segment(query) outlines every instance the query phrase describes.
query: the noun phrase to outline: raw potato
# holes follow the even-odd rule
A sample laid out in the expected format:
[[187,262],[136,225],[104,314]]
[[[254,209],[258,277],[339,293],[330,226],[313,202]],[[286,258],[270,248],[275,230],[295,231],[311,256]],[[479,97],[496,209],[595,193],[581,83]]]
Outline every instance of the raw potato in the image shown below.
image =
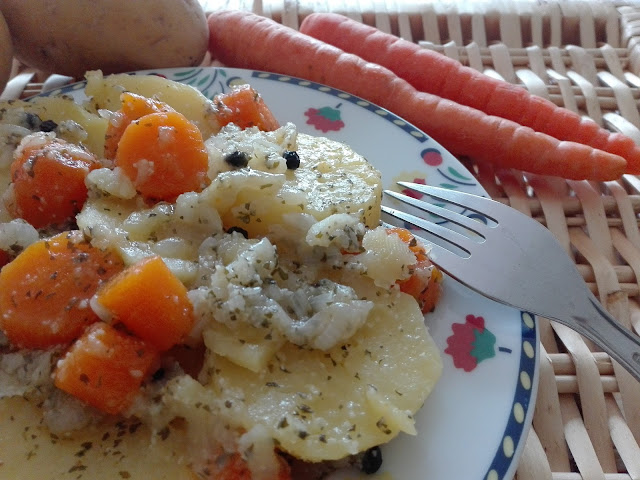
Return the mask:
[[44,72],[67,75],[80,79],[87,70],[100,69],[107,73],[121,72],[152,68],[175,67],[199,65],[207,51],[208,33],[205,14],[198,0],[95,0],[90,2],[78,0],[3,0],[0,8],[6,19],[13,38],[16,57],[28,65]]
[[2,14],[0,14],[0,93],[3,91],[9,79],[13,62],[13,46],[8,26]]

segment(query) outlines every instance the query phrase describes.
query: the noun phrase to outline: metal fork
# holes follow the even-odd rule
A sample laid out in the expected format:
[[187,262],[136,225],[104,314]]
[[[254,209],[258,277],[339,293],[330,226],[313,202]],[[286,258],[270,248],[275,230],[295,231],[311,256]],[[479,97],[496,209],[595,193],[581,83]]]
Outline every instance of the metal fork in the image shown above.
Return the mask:
[[[447,221],[435,223],[403,210],[383,206],[383,212],[426,231],[437,238],[437,243],[426,241],[430,248],[430,258],[441,270],[478,293],[496,301],[564,324],[591,340],[629,371],[636,379],[640,381],[640,337],[633,334],[608,313],[588,288],[572,260],[548,229],[535,220],[508,206],[488,198],[441,188],[405,182],[398,182],[402,187],[472,211],[486,218],[487,224],[443,207],[386,189],[385,194],[403,203]],[[448,228],[448,224],[454,224],[464,228]]]

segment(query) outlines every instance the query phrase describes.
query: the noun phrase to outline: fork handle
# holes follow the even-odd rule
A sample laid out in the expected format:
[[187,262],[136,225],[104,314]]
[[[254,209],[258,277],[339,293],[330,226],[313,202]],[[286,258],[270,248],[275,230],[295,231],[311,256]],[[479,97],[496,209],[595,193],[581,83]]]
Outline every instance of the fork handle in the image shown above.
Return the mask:
[[[592,318],[573,314],[572,319],[575,323],[569,326],[591,340],[602,348],[612,358],[622,365],[636,380],[640,381],[640,338],[621,325],[615,318],[610,315],[594,297],[589,297],[593,309],[599,318]],[[566,323],[559,319],[559,323]]]

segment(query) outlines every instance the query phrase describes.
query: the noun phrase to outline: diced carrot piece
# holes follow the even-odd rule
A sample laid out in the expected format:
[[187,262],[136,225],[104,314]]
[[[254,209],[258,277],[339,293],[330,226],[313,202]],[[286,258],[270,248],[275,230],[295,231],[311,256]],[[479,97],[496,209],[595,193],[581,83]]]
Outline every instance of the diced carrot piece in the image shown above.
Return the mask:
[[200,130],[183,115],[177,112],[161,112],[145,115],[129,124],[121,137],[115,157],[115,165],[120,167],[133,182],[138,192],[148,199],[157,201],[162,200],[172,201],[180,194],[191,191],[200,191],[207,183],[208,156]]
[[242,129],[253,127],[257,127],[263,131],[269,131],[276,130],[280,125],[260,94],[253,88],[249,85],[245,84],[234,88],[228,92],[216,96],[213,101],[217,111],[216,115],[221,127],[230,123],[233,123]]
[[118,414],[127,409],[139,392],[142,382],[159,364],[159,354],[142,340],[126,334],[103,322],[98,322],[89,327],[86,331],[70,348],[63,358],[58,361],[54,373],[54,382],[57,387],[90,405],[109,414]]
[[[247,463],[240,454],[233,454],[224,465],[221,471],[215,473],[211,480],[252,480],[252,475]],[[278,476],[272,480],[291,480],[291,471],[290,467],[286,461],[282,456],[278,455],[279,469]]]
[[158,100],[153,99],[131,92],[122,92],[121,97],[122,107],[118,111],[114,113],[108,125],[105,138],[105,158],[112,159],[115,157],[119,142],[127,126],[132,122],[150,113],[175,111],[167,104]]
[[433,311],[440,297],[441,291],[442,273],[428,260],[421,260],[414,266],[412,275],[408,279],[397,282],[401,291],[412,296],[417,300],[422,312],[427,313]]
[[433,311],[440,297],[441,291],[442,274],[433,264],[428,258],[425,247],[421,244],[409,230],[397,227],[387,228],[387,233],[398,235],[401,240],[407,244],[416,257],[416,264],[412,266],[412,274],[408,279],[397,282],[401,291],[414,297],[417,301],[423,313],[427,313]]
[[101,287],[96,296],[97,302],[108,310],[113,316],[113,322],[120,322],[131,332],[161,351],[165,351],[182,341],[192,328],[194,323],[193,307],[187,295],[187,289],[182,283],[169,269],[159,256],[152,256],[130,266]]
[[54,137],[44,143],[39,142],[19,148],[16,153],[17,157],[11,165],[11,176],[13,192],[5,201],[8,211],[16,218],[22,218],[37,228],[41,228],[53,225],[63,225],[73,220],[75,216],[81,209],[88,195],[85,179],[88,173],[99,165],[93,154],[79,146]]
[[78,230],[61,233],[50,239],[36,242],[27,247],[13,260],[0,270],[0,326],[12,344],[22,348],[41,349],[69,343],[82,334],[85,328],[99,319],[90,307],[89,301],[101,284],[124,268],[123,261],[115,251],[98,249],[85,240],[83,234]]

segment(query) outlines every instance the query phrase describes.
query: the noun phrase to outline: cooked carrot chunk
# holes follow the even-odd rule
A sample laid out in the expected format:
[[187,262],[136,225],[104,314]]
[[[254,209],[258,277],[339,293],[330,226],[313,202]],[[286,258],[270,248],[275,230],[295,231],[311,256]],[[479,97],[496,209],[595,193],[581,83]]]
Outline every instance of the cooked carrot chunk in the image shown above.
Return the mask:
[[159,112],[145,115],[129,124],[126,128],[119,142],[115,158],[115,162],[133,182],[139,193],[150,200],[173,200],[180,194],[191,191],[200,191],[207,183],[208,156],[200,130],[183,115],[177,112]]
[[80,335],[87,326],[99,320],[89,305],[89,301],[101,283],[124,268],[122,260],[115,251],[98,249],[85,240],[80,231],[68,231],[47,240],[42,240],[28,246],[13,260],[0,270],[0,327],[15,346],[34,349],[42,349],[71,342]]
[[423,260],[417,262],[413,269],[413,273],[408,279],[398,282],[401,291],[412,296],[417,300],[422,312],[427,313],[433,311],[440,297],[441,291],[442,273],[428,260]]
[[54,373],[54,382],[57,387],[90,405],[110,414],[118,414],[127,409],[139,392],[142,382],[158,366],[159,354],[142,340],[126,334],[103,322],[98,322],[89,327],[85,332],[70,348],[63,358],[57,363]]
[[114,113],[108,125],[105,138],[105,150],[104,154],[107,159],[114,159],[120,139],[126,128],[130,123],[150,113],[175,111],[167,104],[163,102],[130,92],[123,92],[121,95],[122,107],[118,111]]
[[407,244],[416,257],[416,264],[412,266],[412,274],[408,279],[397,282],[401,291],[414,297],[417,301],[423,313],[431,312],[435,307],[439,299],[441,292],[442,273],[433,264],[429,259],[424,247],[409,230],[402,228],[390,228],[386,230],[390,234],[395,234]]
[[160,257],[152,256],[132,265],[106,283],[97,293],[97,302],[108,310],[113,316],[113,322],[120,322],[131,332],[161,351],[165,351],[182,341],[192,328],[194,322],[193,307],[187,295],[187,289],[169,269]]
[[242,85],[232,89],[229,92],[217,95],[214,99],[214,103],[217,109],[217,116],[220,127],[232,123],[243,129],[253,127],[257,127],[263,131],[269,131],[276,130],[280,125],[271,111],[257,91],[249,85]]
[[85,179],[88,173],[99,165],[95,157],[82,147],[57,138],[43,138],[16,150],[17,156],[11,166],[11,176],[13,192],[5,202],[10,213],[16,218],[22,218],[38,228],[54,225],[62,225],[73,220],[82,207],[87,198],[88,190],[85,184]]

